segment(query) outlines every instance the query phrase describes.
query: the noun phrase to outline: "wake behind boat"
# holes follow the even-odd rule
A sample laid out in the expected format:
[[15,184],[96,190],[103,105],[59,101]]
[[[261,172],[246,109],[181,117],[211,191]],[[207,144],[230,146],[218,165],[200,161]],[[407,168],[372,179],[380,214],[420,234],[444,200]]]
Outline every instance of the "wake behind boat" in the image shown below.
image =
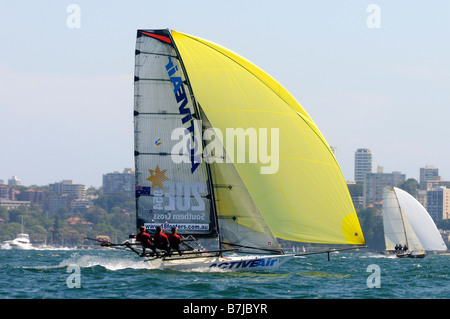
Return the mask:
[[134,105],[134,124],[137,228],[143,226],[153,237],[158,226],[164,229],[176,228],[185,241],[194,239],[195,247],[185,247],[181,254],[169,251],[158,256],[142,252],[139,246],[131,243],[120,244],[139,254],[154,268],[182,269],[199,267],[229,271],[273,269],[294,256],[284,254],[277,237],[289,241],[343,245],[365,245],[364,237],[346,185],[335,157],[321,133],[305,110],[281,85],[252,63],[223,47],[208,41],[171,30],[159,30],[138,30],[135,50]]

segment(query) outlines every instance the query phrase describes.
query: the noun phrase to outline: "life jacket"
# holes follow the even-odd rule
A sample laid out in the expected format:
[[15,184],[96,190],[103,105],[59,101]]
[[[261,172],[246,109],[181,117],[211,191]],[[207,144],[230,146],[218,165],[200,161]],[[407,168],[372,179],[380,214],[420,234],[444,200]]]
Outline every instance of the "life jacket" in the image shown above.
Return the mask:
[[149,244],[151,240],[151,236],[147,233],[145,232],[141,232],[143,233],[138,233],[136,236],[136,240],[142,243],[143,244]]
[[171,247],[176,249],[177,247],[178,249],[180,242],[181,244],[181,237],[177,234],[169,234],[168,236],[169,242]]
[[167,246],[169,243],[168,239],[166,235],[162,233],[156,233],[154,236],[154,241],[155,245],[160,246]]

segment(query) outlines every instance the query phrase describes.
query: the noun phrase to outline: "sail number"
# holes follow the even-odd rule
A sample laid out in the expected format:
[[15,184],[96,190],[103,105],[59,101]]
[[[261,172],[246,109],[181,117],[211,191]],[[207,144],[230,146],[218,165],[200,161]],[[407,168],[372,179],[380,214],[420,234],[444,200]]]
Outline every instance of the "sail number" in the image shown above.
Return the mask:
[[[167,191],[156,189],[153,190],[153,210],[160,210],[171,211],[175,210],[184,211],[190,210],[195,211],[205,211],[205,203],[201,195],[205,193],[206,189],[204,184],[200,182],[196,182],[192,183],[188,182],[183,183],[181,182],[166,182],[165,184]],[[168,200],[164,200],[166,197]],[[193,201],[190,201],[192,197]]]

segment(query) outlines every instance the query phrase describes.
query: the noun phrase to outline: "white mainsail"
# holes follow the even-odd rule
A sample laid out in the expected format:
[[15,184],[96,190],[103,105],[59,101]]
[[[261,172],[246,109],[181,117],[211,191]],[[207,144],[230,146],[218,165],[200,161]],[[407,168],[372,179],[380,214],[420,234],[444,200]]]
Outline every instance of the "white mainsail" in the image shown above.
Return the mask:
[[385,240],[386,250],[394,250],[396,246],[399,244],[403,246],[407,243],[405,229],[403,223],[403,217],[399,205],[398,201],[393,190],[393,189],[385,187],[383,190],[383,223]]
[[[135,128],[136,203],[137,209],[137,227],[144,225],[152,231],[158,224],[165,228],[177,227],[180,234],[187,233],[205,237],[217,238],[217,221],[214,214],[214,205],[208,169],[205,164],[191,159],[191,154],[185,152],[181,149],[177,154],[173,154],[180,137],[187,143],[196,143],[193,137],[198,136],[201,129],[193,117],[196,113],[195,102],[191,93],[177,53],[173,46],[164,41],[165,37],[156,33],[151,37],[139,32],[136,47],[134,120]],[[178,163],[174,162],[172,156],[176,156],[180,159],[189,159]],[[180,134],[174,137],[177,127]]]
[[445,251],[447,248],[434,222],[429,214],[423,206],[412,196],[408,193],[398,188],[393,187],[403,212],[412,228],[419,239],[424,250],[429,251]]
[[383,223],[385,238],[386,250],[394,250],[396,245],[407,246],[409,250],[419,254],[425,251],[446,250],[447,248],[434,223],[428,213],[416,199],[406,192],[398,188],[385,187],[383,190]]
[[217,250],[221,245],[227,248],[238,248],[242,251],[282,253],[282,251],[242,182],[232,163],[219,165],[209,164],[202,157],[202,135],[204,130],[211,127],[199,104],[196,102],[181,60],[170,38],[163,32],[151,32],[139,31],[136,46],[134,123],[135,127],[136,201],[137,209],[137,227],[144,225],[150,232],[159,225],[166,229],[176,226],[180,235],[194,235],[205,240],[209,238],[209,245],[215,245]]

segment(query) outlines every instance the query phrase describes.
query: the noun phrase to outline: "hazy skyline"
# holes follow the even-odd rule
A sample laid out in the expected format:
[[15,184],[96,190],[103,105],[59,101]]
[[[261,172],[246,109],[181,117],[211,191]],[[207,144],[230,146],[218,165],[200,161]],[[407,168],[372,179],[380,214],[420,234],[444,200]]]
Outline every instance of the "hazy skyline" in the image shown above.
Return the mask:
[[[5,182],[13,176],[18,176],[24,185],[44,185],[67,179],[89,186],[101,186],[103,174],[134,166],[133,147],[133,82],[136,29],[167,28],[198,36],[225,46],[251,61],[271,75],[297,99],[316,123],[330,145],[337,147],[337,158],[346,180],[354,180],[354,154],[357,148],[370,148],[373,154],[373,170],[382,165],[385,172],[400,171],[410,178],[419,178],[419,168],[434,165],[445,180],[450,180],[450,151],[448,139],[450,135],[450,19],[450,2],[442,0],[430,3],[423,1],[268,1],[147,1],[28,1],[0,1],[0,33],[3,43],[0,53],[0,110],[1,136],[0,176]],[[370,5],[380,10],[376,26],[371,25],[375,13]]]

